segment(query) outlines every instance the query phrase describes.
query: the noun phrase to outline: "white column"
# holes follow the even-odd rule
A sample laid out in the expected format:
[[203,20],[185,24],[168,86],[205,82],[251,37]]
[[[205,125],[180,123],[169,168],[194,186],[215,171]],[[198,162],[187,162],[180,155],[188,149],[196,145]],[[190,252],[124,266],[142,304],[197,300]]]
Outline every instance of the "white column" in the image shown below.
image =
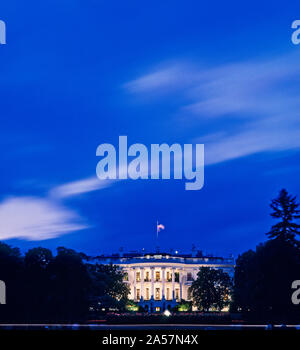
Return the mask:
[[165,269],[163,266],[162,271],[162,299],[165,298]]
[[181,268],[179,271],[179,276],[180,290],[180,302],[182,299],[182,289],[183,277],[183,273]]
[[141,294],[141,300],[142,298],[144,299],[143,291],[144,279],[144,269],[142,266],[141,271],[141,292],[140,296]]
[[154,299],[154,269],[155,268],[151,267],[151,298],[153,297]]
[[172,268],[172,299],[175,299],[175,270],[176,269]]
[[136,301],[136,269],[134,266],[133,270],[134,274],[134,301]]

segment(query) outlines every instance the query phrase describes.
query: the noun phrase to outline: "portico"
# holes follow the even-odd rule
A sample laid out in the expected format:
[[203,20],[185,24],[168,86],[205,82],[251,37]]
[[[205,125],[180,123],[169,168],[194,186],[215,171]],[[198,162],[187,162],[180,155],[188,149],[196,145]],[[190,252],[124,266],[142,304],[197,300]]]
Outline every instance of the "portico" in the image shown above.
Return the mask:
[[166,309],[175,306],[177,302],[182,299],[182,285],[180,282],[182,279],[182,269],[167,265],[162,265],[152,264],[149,266],[130,266],[124,269],[128,276],[128,282],[133,281],[133,288],[131,288],[130,298],[139,303],[145,308],[149,310],[155,311],[154,308]]
[[[179,280],[175,273],[181,276],[181,271],[173,267],[156,267],[152,266],[150,267],[130,267],[125,270],[129,276],[133,276],[133,280],[135,293],[131,296],[135,301],[139,301],[141,299],[148,300],[152,298],[152,297],[157,300],[164,298],[167,300],[173,299],[175,295],[175,286],[179,288]],[[179,299],[179,296],[176,298]]]

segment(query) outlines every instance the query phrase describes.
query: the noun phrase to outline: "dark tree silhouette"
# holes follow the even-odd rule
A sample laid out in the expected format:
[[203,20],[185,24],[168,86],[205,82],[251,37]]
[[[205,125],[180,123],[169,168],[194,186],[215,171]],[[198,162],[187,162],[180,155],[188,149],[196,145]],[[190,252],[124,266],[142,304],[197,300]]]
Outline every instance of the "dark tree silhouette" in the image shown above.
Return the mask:
[[261,321],[276,320],[280,322],[294,321],[298,314],[298,308],[291,301],[291,285],[293,281],[299,278],[300,262],[300,256],[299,243],[296,239],[300,227],[295,221],[299,216],[298,204],[295,197],[289,195],[287,191],[284,189],[280,191],[279,196],[272,201],[270,206],[273,210],[271,216],[276,219],[281,219],[278,223],[272,226],[271,230],[267,234],[270,239],[266,242],[257,246],[255,251],[250,250],[239,256],[236,262],[232,311],[238,310]]
[[278,223],[272,226],[271,230],[267,234],[267,236],[272,239],[279,239],[283,241],[289,241],[297,244],[296,235],[300,234],[300,225],[293,221],[300,218],[300,210],[297,209],[299,205],[296,201],[296,197],[290,196],[284,188],[280,192],[278,197],[272,200],[271,205],[270,205],[273,210],[271,216],[276,219],[281,219]]
[[239,256],[236,262],[232,311],[241,311],[245,317],[251,317],[261,322],[268,322],[271,320],[274,322],[298,322],[299,316],[299,306],[292,303],[291,298],[292,291],[291,286],[293,281],[299,279],[300,263],[300,253],[298,248],[289,241],[283,241],[279,239],[273,239],[257,246],[255,251],[250,250]]
[[92,282],[88,273],[87,268],[82,259],[82,255],[74,250],[63,247],[57,247],[57,254],[49,267],[50,274],[51,274],[51,303],[53,310],[52,317],[57,320],[64,321],[69,321],[76,322],[84,320],[87,314],[89,304],[88,299],[88,293]]
[[26,310],[26,318],[27,322],[37,322],[44,317],[45,321],[49,321],[46,318],[50,316],[50,312],[52,312],[52,307],[50,303],[50,296],[49,292],[52,286],[51,273],[50,275],[49,267],[53,262],[53,256],[51,251],[44,248],[39,247],[28,250],[24,259],[24,274],[25,282],[23,288],[23,292],[26,298],[24,306]]
[[124,309],[126,304],[128,300],[129,289],[128,285],[124,283],[123,279],[125,274],[115,265],[87,264],[88,271],[91,279],[93,283],[92,283],[89,295],[90,303],[90,309],[92,310],[92,314],[96,315],[104,309],[106,310],[112,308]]
[[222,270],[218,270],[207,267],[201,267],[197,275],[197,279],[192,283],[190,290],[192,294],[193,303],[197,306],[199,310],[208,311],[212,308],[219,310],[221,310],[229,304],[229,298],[232,287],[232,282],[230,276]]
[[6,305],[0,305],[1,312],[0,315],[0,320],[5,320],[10,322],[15,321],[21,321],[24,316],[24,307],[26,298],[23,292],[24,280],[24,273],[23,258],[18,248],[14,248],[4,243],[0,242],[0,280],[4,281],[6,285]]
[[117,266],[111,266],[87,263],[89,257],[73,250],[62,247],[57,248],[57,255],[53,256],[50,250],[39,247],[28,250],[24,257],[18,249],[0,242],[0,280],[4,281],[6,285],[7,305],[1,305],[0,321],[13,323],[64,322],[85,322],[91,315],[90,311],[95,304],[99,307],[111,307],[119,309],[124,306],[127,301],[128,287],[123,281],[123,275]]
[[235,312],[237,311],[241,311],[245,312],[252,309],[255,304],[256,294],[257,287],[259,287],[258,283],[256,284],[258,277],[259,268],[257,265],[256,253],[252,250],[248,250],[241,255],[239,255],[236,261],[235,273],[234,278],[233,301],[231,306],[231,310]]

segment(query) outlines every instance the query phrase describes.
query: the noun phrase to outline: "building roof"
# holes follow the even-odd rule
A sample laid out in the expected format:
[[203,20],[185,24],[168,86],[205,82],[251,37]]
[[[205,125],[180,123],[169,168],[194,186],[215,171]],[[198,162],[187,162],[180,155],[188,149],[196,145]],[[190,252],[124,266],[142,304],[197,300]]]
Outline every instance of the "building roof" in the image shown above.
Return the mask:
[[142,252],[144,253],[136,252],[122,253],[107,255],[101,255],[94,258],[95,261],[99,263],[112,264],[133,264],[149,262],[149,263],[158,262],[166,263],[167,262],[173,263],[194,264],[221,264],[230,265],[234,264],[234,257],[225,257],[208,255],[204,256],[201,251],[188,254],[172,253],[161,252],[149,253]]

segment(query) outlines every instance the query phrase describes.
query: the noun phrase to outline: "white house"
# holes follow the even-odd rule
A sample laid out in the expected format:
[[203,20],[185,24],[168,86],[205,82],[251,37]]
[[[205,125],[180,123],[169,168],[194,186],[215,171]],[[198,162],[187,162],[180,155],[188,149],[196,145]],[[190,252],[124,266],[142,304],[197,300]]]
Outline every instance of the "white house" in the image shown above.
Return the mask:
[[234,257],[227,258],[208,256],[203,256],[201,252],[190,254],[179,254],[176,252],[172,254],[166,253],[141,253],[135,252],[133,253],[98,257],[97,262],[104,264],[112,264],[120,266],[125,273],[125,282],[129,284],[130,288],[130,292],[129,299],[133,300],[141,305],[147,310],[151,312],[160,312],[173,307],[183,299],[188,301],[192,299],[188,289],[196,278],[200,267],[204,266],[222,270],[228,273],[232,278],[234,271]]

